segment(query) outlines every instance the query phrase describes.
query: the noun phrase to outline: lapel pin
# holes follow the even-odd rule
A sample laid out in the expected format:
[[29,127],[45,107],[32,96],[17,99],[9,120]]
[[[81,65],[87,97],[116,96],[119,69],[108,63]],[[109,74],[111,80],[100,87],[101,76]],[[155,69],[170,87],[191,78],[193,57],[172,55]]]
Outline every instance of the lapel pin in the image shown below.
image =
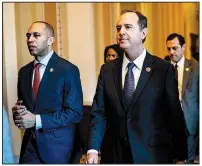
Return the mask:
[[188,72],[190,69],[187,67],[185,70]]
[[52,68],[50,68],[50,72],[53,72],[55,70]]
[[150,66],[149,68],[148,66],[146,69],[147,72],[150,72],[151,70]]

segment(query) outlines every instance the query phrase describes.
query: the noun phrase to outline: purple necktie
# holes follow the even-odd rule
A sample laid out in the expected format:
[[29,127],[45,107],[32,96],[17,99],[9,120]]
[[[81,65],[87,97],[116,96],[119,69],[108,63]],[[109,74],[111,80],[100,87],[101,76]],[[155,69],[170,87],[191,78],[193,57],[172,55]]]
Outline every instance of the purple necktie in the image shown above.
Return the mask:
[[124,93],[125,101],[127,108],[128,108],[132,100],[132,99],[134,92],[134,76],[132,70],[135,65],[133,62],[132,63],[128,63],[127,68],[128,66],[128,70],[125,77],[124,89]]

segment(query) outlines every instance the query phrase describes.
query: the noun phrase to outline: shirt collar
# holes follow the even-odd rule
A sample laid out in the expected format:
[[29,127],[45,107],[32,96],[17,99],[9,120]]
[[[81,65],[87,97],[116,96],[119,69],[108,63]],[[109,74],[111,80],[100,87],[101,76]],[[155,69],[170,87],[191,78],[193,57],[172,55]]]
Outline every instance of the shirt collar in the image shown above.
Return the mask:
[[37,61],[35,58],[34,62],[34,66],[38,63],[40,63],[45,66],[47,66],[48,63],[53,54],[53,50],[47,54],[41,61]]
[[[143,51],[133,62],[139,70],[142,70],[144,60],[146,56],[146,49],[143,50]],[[130,63],[130,62],[126,57],[124,52],[123,61],[122,69],[125,70],[126,70],[128,63]]]
[[[184,54],[181,59],[177,64],[178,67],[182,68],[184,65],[184,63],[185,59]],[[176,63],[171,60],[171,62],[175,67]]]

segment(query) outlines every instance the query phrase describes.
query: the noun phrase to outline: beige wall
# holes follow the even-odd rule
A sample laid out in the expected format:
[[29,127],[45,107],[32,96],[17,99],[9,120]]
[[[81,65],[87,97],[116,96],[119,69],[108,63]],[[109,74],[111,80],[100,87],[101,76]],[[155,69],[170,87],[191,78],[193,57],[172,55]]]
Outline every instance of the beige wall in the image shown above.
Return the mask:
[[12,113],[11,108],[12,110],[13,103],[15,103],[17,99],[17,84],[16,86],[17,78],[17,58],[16,41],[15,19],[15,14],[14,5],[13,3],[9,3],[7,4],[3,4],[3,9],[4,7],[3,14],[3,65],[3,103],[8,113],[9,123],[10,121],[11,138],[13,141],[13,151],[15,156],[19,156],[19,152],[21,144],[21,137],[20,132],[14,124],[12,119]]
[[84,104],[92,104],[92,101],[94,96],[96,83],[96,75],[95,58],[95,54],[94,35],[95,37],[94,31],[93,4],[91,3],[68,3],[66,4],[67,12],[67,20],[66,24],[68,28],[67,33],[67,40],[68,42],[66,44],[68,48],[67,52],[68,56],[68,60],[79,67],[83,93]]
[[[128,8],[136,9],[144,14],[148,17],[148,22],[149,34],[146,40],[145,45],[149,52],[163,58],[167,54],[166,52],[165,41],[168,34],[174,32],[178,32],[185,36],[187,48],[186,55],[189,59],[190,55],[190,33],[199,34],[199,20],[197,20],[196,15],[197,9],[199,12],[199,3],[4,3],[3,8],[3,12],[4,16],[3,23],[4,32],[3,37],[3,101],[9,111],[17,98],[16,88],[17,80],[17,71],[23,66],[34,59],[29,54],[26,44],[26,39],[25,35],[30,24],[37,20],[44,20],[52,24],[55,29],[56,39],[54,46],[55,51],[59,53],[64,58],[70,61],[78,66],[80,70],[82,84],[85,104],[91,104],[94,95],[97,82],[97,78],[100,70],[100,66],[104,63],[103,54],[105,46],[111,44],[116,43],[115,37],[116,35],[116,25],[121,9]],[[14,125],[11,118],[10,122],[13,133],[13,139],[18,139],[14,143],[15,154],[19,155],[20,145],[19,136],[19,132]]]

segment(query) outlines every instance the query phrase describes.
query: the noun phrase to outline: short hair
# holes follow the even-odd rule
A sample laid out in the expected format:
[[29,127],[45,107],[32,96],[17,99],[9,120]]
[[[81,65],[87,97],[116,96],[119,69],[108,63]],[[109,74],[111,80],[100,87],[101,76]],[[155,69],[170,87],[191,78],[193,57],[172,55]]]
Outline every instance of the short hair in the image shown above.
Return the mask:
[[179,41],[179,43],[181,46],[181,47],[185,44],[185,40],[183,36],[179,34],[175,33],[170,34],[167,38],[166,41],[167,44],[167,40],[168,41],[172,40],[177,37]]
[[51,25],[48,23],[44,21],[35,21],[34,23],[33,21],[33,25],[35,23],[41,23],[45,24],[45,27],[49,32],[52,38],[53,36],[54,38],[54,30],[52,26],[53,25]]
[[119,45],[120,44],[115,44],[107,46],[106,45],[104,52],[104,60],[105,64],[106,62],[107,53],[110,48],[114,50],[118,55],[118,57],[121,57],[123,55],[124,51]]
[[[129,9],[124,9],[123,11],[122,9],[121,15],[122,15],[129,12],[134,13],[138,16],[139,20],[138,19],[138,24],[141,30],[144,30],[142,29],[147,28],[147,17],[145,16],[141,13],[135,10]],[[146,36],[143,40],[143,44],[146,39]]]

